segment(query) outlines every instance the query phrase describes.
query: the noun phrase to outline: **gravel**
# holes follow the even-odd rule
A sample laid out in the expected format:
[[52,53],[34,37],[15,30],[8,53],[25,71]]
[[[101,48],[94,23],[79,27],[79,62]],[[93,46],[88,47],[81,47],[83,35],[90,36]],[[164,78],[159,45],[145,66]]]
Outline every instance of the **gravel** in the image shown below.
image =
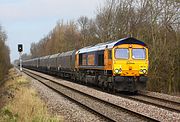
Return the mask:
[[[54,77],[48,75],[44,75],[44,73],[43,76],[44,76],[62,84],[70,86],[72,88],[77,89],[86,93],[93,96],[98,96],[100,99],[108,101],[111,103],[118,105],[121,107],[123,107],[136,112],[141,113],[146,116],[148,116],[156,119],[160,121],[180,121],[180,113],[178,113],[166,110],[162,108],[158,108],[158,107],[152,105],[148,105],[137,101],[135,101],[128,99],[117,96],[103,92],[90,88],[89,87],[77,84],[63,80],[60,80]],[[36,73],[41,75],[42,73]]]
[[[47,75],[45,75],[41,73],[36,72],[36,74],[41,75],[42,75],[47,78],[53,80],[62,84],[69,87],[76,89],[92,96],[95,96],[101,99],[109,102],[119,106],[130,110],[136,112],[140,113],[146,116],[154,118],[160,121],[180,121],[180,113],[178,113],[166,110],[162,108],[159,108],[155,106],[151,105],[147,105],[147,104],[132,100],[126,98],[122,98],[122,97],[110,94],[93,89],[86,86],[77,84],[63,80],[61,80],[57,78]],[[92,120],[95,121],[97,120]]]
[[148,102],[153,103],[157,105],[158,105],[163,108],[167,108],[168,111],[168,109],[172,111],[178,112],[178,109],[180,112],[180,104],[173,103],[169,101],[163,101],[160,99],[161,100],[157,99],[154,99],[158,97],[153,98],[145,96],[137,95],[135,96],[130,96],[130,98],[134,98],[135,100],[138,99],[136,100],[141,100],[145,102]]
[[[135,101],[124,98],[117,96],[106,93],[92,89],[87,87],[81,86],[77,86],[72,83],[64,81],[64,82],[73,88],[75,88],[79,89],[84,92],[89,93],[93,96],[97,96],[101,99],[108,101],[111,103],[118,105],[121,107],[123,107],[136,112],[141,113],[146,116],[148,116],[156,119],[162,121],[180,121],[180,114],[178,113],[173,112],[160,108],[156,107],[152,105],[149,105]],[[61,82],[62,84],[62,81]]]
[[180,97],[176,96],[174,96],[166,94],[156,92],[146,91],[141,91],[139,92],[148,96],[151,96],[164,99],[172,101],[175,101],[180,103]]
[[52,88],[56,89],[67,96],[78,101],[82,104],[88,106],[88,108],[92,108],[93,110],[97,111],[102,114],[109,118],[113,119],[115,121],[133,121],[135,122],[148,121],[148,120],[141,117],[136,117],[138,116],[131,113],[125,110],[120,108],[121,107],[116,107],[112,105],[107,104],[106,102],[102,102],[101,100],[93,99],[90,97],[86,95],[80,93],[71,89],[65,87],[48,81],[49,80],[44,80],[43,82],[49,86],[54,87]]
[[[63,120],[69,122],[69,121],[84,122],[90,122],[94,121],[99,122],[107,121],[107,120],[103,118],[98,115],[97,115],[91,111],[86,110],[86,109],[81,106],[80,106],[68,99],[54,91],[49,88],[38,81],[33,79],[29,77],[28,78],[30,79],[31,83],[30,83],[32,88],[36,89],[40,97],[44,100],[48,107],[50,114],[51,112],[54,116],[55,115],[63,117]],[[24,75],[28,76],[25,74],[24,74]]]

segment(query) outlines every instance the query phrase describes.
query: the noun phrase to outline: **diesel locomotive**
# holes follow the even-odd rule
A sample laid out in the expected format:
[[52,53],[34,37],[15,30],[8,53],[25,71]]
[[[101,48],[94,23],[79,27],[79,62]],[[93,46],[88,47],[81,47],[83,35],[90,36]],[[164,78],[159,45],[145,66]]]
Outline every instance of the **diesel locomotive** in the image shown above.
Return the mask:
[[143,42],[137,39],[132,37],[124,38],[116,41],[112,41],[101,43],[91,46],[85,47],[81,49],[55,54],[23,61],[23,67],[42,72],[56,75],[72,79],[75,82],[81,82],[85,84],[93,84],[109,90],[116,91],[125,91],[134,92],[145,89],[148,78],[147,79],[148,71],[148,49],[147,45]]

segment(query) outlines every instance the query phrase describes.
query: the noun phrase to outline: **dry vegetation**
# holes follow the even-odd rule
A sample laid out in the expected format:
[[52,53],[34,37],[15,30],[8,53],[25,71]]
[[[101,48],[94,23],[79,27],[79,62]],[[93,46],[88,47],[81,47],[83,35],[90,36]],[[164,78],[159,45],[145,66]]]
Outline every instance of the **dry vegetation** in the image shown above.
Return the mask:
[[148,86],[148,90],[149,90],[173,94],[179,92],[180,92],[180,39],[180,4],[179,0],[106,0],[105,5],[97,10],[96,18],[90,19],[84,16],[80,17],[77,21],[71,21],[65,24],[64,25],[63,21],[58,22],[54,29],[45,37],[38,43],[33,43],[31,46],[31,56],[32,58],[65,51],[70,50],[77,49],[86,46],[103,42],[110,40],[115,40],[121,38],[128,37],[126,36],[131,35],[147,43],[150,51],[149,55],[150,59],[149,79]]
[[1,94],[0,100],[2,100],[6,99],[4,104],[2,108],[0,108],[0,121],[10,122],[8,121],[17,122],[15,121],[22,122],[32,122],[47,121],[54,122],[59,121],[57,122],[62,121],[62,117],[58,117],[56,116],[52,117],[47,111],[48,111],[46,106],[42,100],[38,97],[36,91],[30,88],[28,84],[29,82],[26,76],[17,75],[14,69],[11,69],[9,75],[9,80],[5,82],[5,84],[0,88],[1,90],[2,96]]
[[5,43],[7,39],[7,35],[6,34],[2,29],[1,24],[0,27],[0,85],[2,81],[3,80],[5,75],[8,71],[10,67],[10,59],[9,55],[10,53],[9,49],[8,45],[7,47]]

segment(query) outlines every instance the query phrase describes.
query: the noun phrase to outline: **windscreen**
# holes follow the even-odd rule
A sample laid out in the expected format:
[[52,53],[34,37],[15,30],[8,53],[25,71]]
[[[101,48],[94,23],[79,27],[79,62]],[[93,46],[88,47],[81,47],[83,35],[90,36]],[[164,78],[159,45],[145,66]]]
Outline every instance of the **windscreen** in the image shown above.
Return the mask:
[[115,58],[118,59],[128,59],[129,57],[129,52],[128,48],[119,48],[115,50]]
[[144,48],[141,48],[137,49],[132,49],[132,58],[135,59],[145,59],[146,57],[146,50]]

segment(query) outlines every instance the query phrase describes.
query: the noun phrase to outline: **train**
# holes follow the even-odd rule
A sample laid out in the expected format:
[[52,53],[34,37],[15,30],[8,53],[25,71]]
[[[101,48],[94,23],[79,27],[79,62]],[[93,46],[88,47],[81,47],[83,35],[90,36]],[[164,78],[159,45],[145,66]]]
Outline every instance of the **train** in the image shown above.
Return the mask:
[[124,38],[114,41],[110,41],[93,45],[76,50],[60,53],[54,54],[22,61],[22,66],[29,69],[62,77],[71,79],[74,82],[79,82],[85,84],[92,84],[103,88],[108,90],[117,92],[121,91],[136,92],[139,90],[145,90],[148,79],[148,69],[149,65],[148,54],[148,47],[144,42],[133,37]]

